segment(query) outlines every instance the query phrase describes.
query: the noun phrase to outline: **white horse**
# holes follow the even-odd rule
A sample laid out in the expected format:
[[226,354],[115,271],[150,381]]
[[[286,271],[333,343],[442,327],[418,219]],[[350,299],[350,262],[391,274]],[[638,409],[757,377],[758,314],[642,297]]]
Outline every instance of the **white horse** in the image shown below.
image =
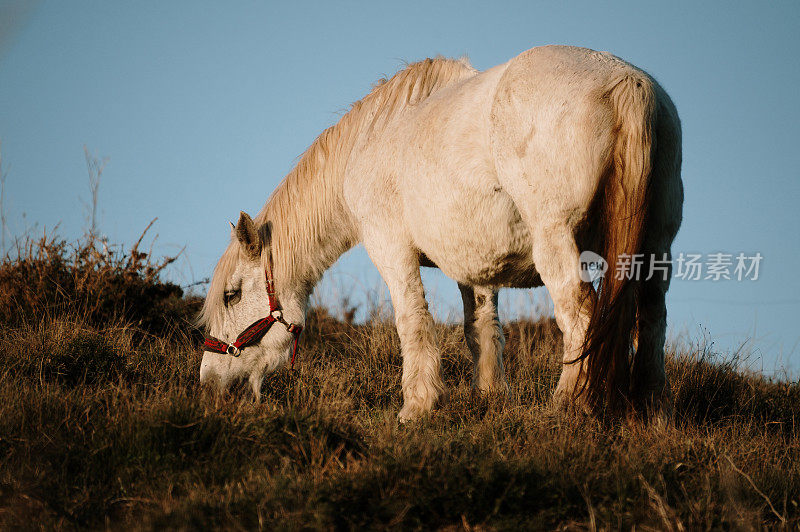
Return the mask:
[[537,47],[485,72],[477,72],[465,60],[429,59],[413,64],[379,84],[336,123],[317,138],[253,220],[243,212],[215,271],[201,316],[209,333],[231,343],[243,329],[269,311],[264,270],[274,272],[275,296],[286,327],[272,327],[234,355],[204,351],[199,378],[223,388],[234,380],[248,378],[257,398],[265,374],[287,363],[293,338],[289,324],[303,324],[309,295],[325,270],[347,249],[362,242],[390,290],[403,357],[401,421],[416,418],[431,410],[441,392],[440,359],[420,277],[420,266],[436,266],[458,283],[464,302],[464,333],[474,360],[474,386],[480,391],[506,390],[502,357],[504,338],[497,314],[498,288],[547,286],[553,301],[556,319],[564,337],[563,370],[555,392],[557,400],[596,405],[660,399],[668,389],[664,372],[665,298],[670,275],[630,279],[609,274],[599,283],[581,281],[579,255],[584,250],[597,251],[613,269],[618,257],[640,253],[667,257],[682,218],[681,131],[676,109],[667,94],[648,74],[608,53],[566,46]]

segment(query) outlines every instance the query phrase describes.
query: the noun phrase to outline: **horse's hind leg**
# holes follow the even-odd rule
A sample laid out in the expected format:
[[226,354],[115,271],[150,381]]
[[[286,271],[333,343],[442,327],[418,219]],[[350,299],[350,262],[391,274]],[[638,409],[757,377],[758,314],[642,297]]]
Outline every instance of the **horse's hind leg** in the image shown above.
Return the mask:
[[536,267],[553,301],[556,321],[563,334],[564,351],[562,371],[556,388],[554,397],[557,404],[566,405],[572,401],[585,384],[585,361],[575,361],[581,355],[590,317],[590,300],[593,295],[593,289],[590,284],[581,281],[579,273],[579,254],[572,231],[566,224],[538,231],[534,236],[533,256]]
[[633,362],[631,386],[632,399],[646,409],[661,406],[669,407],[670,393],[665,373],[664,347],[666,332],[666,314],[665,295],[669,287],[672,270],[669,262],[671,246],[680,225],[682,216],[683,190],[680,178],[681,148],[679,119],[673,105],[666,94],[661,94],[656,133],[657,149],[651,180],[651,196],[656,201],[651,201],[648,224],[649,228],[643,247],[644,256],[658,260],[667,259],[665,271],[648,267],[647,278],[642,281],[637,314],[637,327],[635,339],[636,354]]
[[443,388],[440,375],[440,353],[435,343],[434,322],[428,309],[420,274],[418,253],[409,246],[405,246],[391,239],[383,239],[375,243],[365,240],[365,247],[389,289],[394,309],[396,326],[400,340],[403,362],[402,385],[404,404],[398,416],[402,423],[419,417],[432,409]]
[[[658,405],[668,398],[668,389],[664,365],[664,350],[666,326],[666,314],[665,295],[669,285],[670,269],[665,272],[656,270],[651,278],[642,282],[639,306],[637,310],[637,328],[635,341],[636,353],[633,364],[631,397],[645,410]],[[655,253],[656,258],[660,260],[665,253]]]
[[464,332],[466,341],[473,358],[473,387],[481,392],[500,391],[508,391],[508,386],[505,379],[502,355],[505,343],[503,332],[498,318],[497,311],[498,291],[490,288],[480,287],[475,287],[459,284],[464,308]]

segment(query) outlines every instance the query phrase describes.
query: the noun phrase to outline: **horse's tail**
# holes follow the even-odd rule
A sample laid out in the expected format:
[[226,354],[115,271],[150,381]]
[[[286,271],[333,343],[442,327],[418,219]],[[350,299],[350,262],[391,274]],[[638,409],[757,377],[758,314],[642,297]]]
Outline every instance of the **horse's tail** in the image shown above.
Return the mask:
[[[598,190],[597,204],[599,208],[601,254],[608,264],[608,269],[598,288],[580,358],[585,360],[586,381],[577,393],[587,393],[590,404],[596,407],[605,404],[613,408],[624,406],[628,396],[632,363],[630,353],[635,332],[640,290],[637,276],[620,275],[619,264],[634,263],[633,256],[642,251],[648,216],[652,162],[654,151],[654,124],[656,112],[656,95],[653,81],[645,73],[627,68],[622,76],[615,78],[609,86],[607,97],[613,109],[615,120],[615,141],[605,174]],[[647,275],[645,260],[640,276]]]

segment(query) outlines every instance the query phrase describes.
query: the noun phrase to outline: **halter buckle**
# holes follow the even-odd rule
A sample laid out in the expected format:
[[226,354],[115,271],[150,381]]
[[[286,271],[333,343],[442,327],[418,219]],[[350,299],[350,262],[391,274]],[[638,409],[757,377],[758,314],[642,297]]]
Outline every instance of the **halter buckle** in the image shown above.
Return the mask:
[[241,349],[232,344],[229,344],[226,350],[226,353],[232,356],[237,357],[241,354]]
[[278,308],[270,312],[270,314],[276,321],[281,322],[283,321],[282,309]]

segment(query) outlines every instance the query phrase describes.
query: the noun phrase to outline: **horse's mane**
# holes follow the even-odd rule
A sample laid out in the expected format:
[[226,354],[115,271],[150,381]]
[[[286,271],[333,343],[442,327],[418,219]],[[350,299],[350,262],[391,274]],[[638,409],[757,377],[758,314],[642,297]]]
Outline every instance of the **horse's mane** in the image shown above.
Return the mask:
[[[341,202],[341,175],[355,140],[365,128],[373,130],[382,128],[402,109],[418,104],[440,89],[477,73],[466,58],[452,59],[438,57],[409,64],[390,78],[379,80],[365,97],[354,103],[336,124],[324,130],[302,155],[295,167],[275,190],[254,220],[258,226],[270,225],[273,264],[278,284],[283,276],[298,274],[302,268],[310,278],[300,282],[314,283],[339,254],[353,245],[350,237],[352,230],[345,216],[337,215],[336,208]],[[224,310],[223,297],[225,285],[238,264],[240,247],[233,237],[215,269],[199,320],[206,327],[216,330],[221,324]]]

